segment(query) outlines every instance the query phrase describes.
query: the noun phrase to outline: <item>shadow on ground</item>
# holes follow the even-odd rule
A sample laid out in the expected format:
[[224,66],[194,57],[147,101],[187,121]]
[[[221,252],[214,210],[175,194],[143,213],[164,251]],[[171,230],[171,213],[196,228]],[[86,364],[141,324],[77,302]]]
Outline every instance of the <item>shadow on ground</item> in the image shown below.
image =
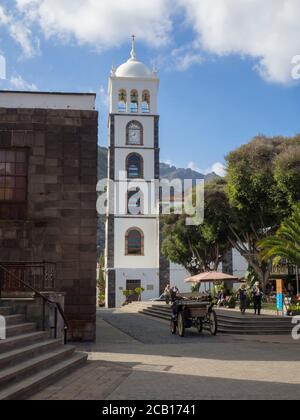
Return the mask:
[[[200,336],[195,329],[188,330],[185,338],[171,335],[168,324],[142,315],[114,312],[112,311],[100,311],[98,314],[97,343],[88,348],[89,351],[105,351],[107,347],[114,353],[143,354],[161,355],[175,357],[188,357],[229,361],[253,361],[257,360],[261,361],[300,362],[300,354],[299,350],[300,342],[296,342],[290,339],[290,343],[262,342],[260,338],[255,339],[236,336],[221,336],[213,337],[206,331]],[[112,334],[111,343],[109,337],[102,340],[103,332],[103,327],[100,325],[101,321],[110,325],[112,330],[116,329],[123,334],[118,346],[111,347],[117,334]],[[130,345],[130,339],[135,341],[135,345]]]

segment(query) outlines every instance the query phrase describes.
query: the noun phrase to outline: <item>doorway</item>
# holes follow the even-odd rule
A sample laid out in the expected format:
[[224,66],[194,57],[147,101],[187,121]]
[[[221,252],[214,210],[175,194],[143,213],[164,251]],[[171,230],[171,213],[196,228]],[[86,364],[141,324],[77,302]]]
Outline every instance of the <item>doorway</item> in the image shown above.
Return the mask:
[[139,295],[134,291],[138,288],[141,288],[141,280],[127,280],[126,283],[126,290],[128,290],[132,291],[132,294],[129,299],[130,299],[130,302],[137,302],[139,299]]

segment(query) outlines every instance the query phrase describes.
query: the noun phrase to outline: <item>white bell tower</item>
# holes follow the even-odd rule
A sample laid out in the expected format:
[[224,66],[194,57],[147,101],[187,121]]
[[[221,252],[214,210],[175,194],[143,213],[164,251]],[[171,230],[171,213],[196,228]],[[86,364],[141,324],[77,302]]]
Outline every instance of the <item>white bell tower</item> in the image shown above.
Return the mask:
[[123,292],[127,290],[132,290],[132,300],[138,299],[134,292],[136,288],[144,288],[142,298],[146,300],[160,296],[160,237],[157,186],[153,188],[159,180],[159,119],[157,105],[157,99],[159,84],[156,69],[151,70],[137,59],[135,40],[133,35],[132,48],[129,60],[118,68],[112,68],[109,83],[110,112],[109,119],[109,152],[108,156],[109,178],[113,183],[114,187],[109,186],[109,206],[106,227],[106,255],[107,307],[120,307],[125,299]]

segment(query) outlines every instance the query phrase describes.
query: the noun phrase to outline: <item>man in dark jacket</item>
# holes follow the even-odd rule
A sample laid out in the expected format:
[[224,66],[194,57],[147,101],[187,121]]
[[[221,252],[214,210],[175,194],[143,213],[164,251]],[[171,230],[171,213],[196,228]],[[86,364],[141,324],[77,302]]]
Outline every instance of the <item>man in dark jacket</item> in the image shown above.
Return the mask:
[[259,282],[258,281],[255,285],[255,287],[252,294],[253,294],[253,298],[255,314],[260,316],[261,314],[262,303],[263,293]]

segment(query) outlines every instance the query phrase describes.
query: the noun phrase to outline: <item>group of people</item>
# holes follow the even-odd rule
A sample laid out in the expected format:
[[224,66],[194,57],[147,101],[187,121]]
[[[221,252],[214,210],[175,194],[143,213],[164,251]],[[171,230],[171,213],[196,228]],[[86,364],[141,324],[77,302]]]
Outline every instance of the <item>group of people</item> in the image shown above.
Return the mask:
[[[252,298],[254,306],[255,315],[261,315],[262,303],[264,294],[261,286],[259,282],[256,282],[251,294],[252,294]],[[172,286],[171,287],[169,283],[165,288],[163,296],[167,304],[174,303],[180,295],[180,292],[177,286]],[[245,284],[243,284],[238,291],[237,294],[240,304],[240,309],[242,314],[245,315],[248,305],[248,296],[247,289]],[[223,288],[217,295],[217,303],[218,307],[225,306],[227,301],[228,301],[226,293]]]
[[174,303],[176,300],[177,296],[181,295],[180,294],[180,292],[177,286],[172,286],[171,288],[170,284],[168,284],[165,289],[164,293],[164,297],[167,304],[170,304],[170,302]]
[[[254,306],[255,315],[261,315],[262,304],[263,296],[263,291],[259,282],[256,282],[253,290],[252,291],[252,298]],[[244,283],[240,288],[237,293],[240,303],[240,309],[242,314],[245,315],[248,305],[248,296],[246,286]],[[217,296],[217,305],[220,307],[226,305],[227,300],[227,296],[224,290],[221,290]]]

